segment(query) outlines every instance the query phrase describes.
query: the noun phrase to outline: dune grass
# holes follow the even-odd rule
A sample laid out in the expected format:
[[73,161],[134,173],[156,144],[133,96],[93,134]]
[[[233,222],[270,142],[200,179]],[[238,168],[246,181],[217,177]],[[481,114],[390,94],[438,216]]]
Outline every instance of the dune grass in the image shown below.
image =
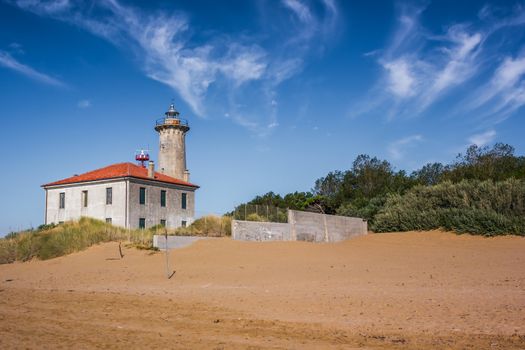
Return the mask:
[[231,216],[224,216],[208,215],[200,218],[194,221],[190,226],[183,228],[182,227],[177,229],[170,234],[179,235],[202,236],[214,237],[231,236]]
[[[17,261],[27,261],[34,258],[45,260],[65,255],[82,250],[99,243],[114,241],[126,241],[131,246],[141,249],[152,249],[153,234],[163,234],[166,230],[160,225],[144,230],[129,230],[109,224],[99,220],[84,217],[77,221],[71,221],[58,225],[43,225],[35,230],[28,230],[9,234],[4,238],[0,240],[0,264],[11,263]],[[190,226],[173,230],[168,230],[169,235],[185,235],[218,237],[231,235],[231,217],[225,216],[221,217],[211,215],[197,219]]]
[[137,244],[143,247],[152,247],[152,237],[155,231],[150,229],[146,230],[129,230],[111,225],[102,221],[90,218],[82,218],[78,221],[72,221],[61,224],[57,226],[52,225],[42,226],[36,230],[30,230],[9,234],[6,238],[0,239],[0,264],[10,263],[16,261],[26,261],[36,258],[43,260],[61,256],[83,250],[95,244],[113,241],[128,241],[133,244]]

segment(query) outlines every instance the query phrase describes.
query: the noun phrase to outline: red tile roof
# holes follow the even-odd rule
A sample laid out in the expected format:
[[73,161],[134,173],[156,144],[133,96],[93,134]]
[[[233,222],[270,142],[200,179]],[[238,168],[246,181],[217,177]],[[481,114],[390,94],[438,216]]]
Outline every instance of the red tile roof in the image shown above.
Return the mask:
[[44,187],[67,184],[86,182],[99,180],[112,179],[126,177],[130,177],[180,185],[191,187],[198,188],[199,186],[178,179],[156,172],[153,179],[149,178],[147,169],[135,164],[127,162],[128,163],[121,163],[110,165],[106,167],[95,170],[89,172],[46,184],[41,186]]

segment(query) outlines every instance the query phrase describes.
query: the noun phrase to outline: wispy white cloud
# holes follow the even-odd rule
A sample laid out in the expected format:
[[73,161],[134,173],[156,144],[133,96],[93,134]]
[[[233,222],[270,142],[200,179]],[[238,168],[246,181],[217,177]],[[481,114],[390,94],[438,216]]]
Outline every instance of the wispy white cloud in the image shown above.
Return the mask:
[[78,100],[77,107],[83,109],[91,107],[91,101],[87,99],[84,99],[79,101]]
[[[185,16],[177,13],[170,15],[163,13],[149,15],[133,8],[125,6],[114,0],[97,3],[99,11],[105,13],[99,17],[90,16],[91,9],[86,9],[82,3],[71,3],[64,1],[55,6],[37,1],[19,0],[17,6],[43,16],[49,16],[81,27],[125,49],[132,49],[144,62],[144,70],[149,77],[173,88],[192,108],[194,112],[201,116],[205,114],[203,99],[210,85],[222,74],[224,78],[231,80],[237,87],[251,80],[260,79],[266,67],[264,51],[255,45],[247,45],[230,40],[219,43],[210,42],[196,47],[188,45],[189,33],[188,35],[189,23]],[[224,46],[228,47],[227,53],[221,56],[218,52]]]
[[405,152],[415,145],[423,140],[422,135],[416,134],[399,139],[389,144],[387,150],[391,157],[395,160],[400,160],[405,156]]
[[320,0],[324,12],[321,14],[314,14],[310,7],[311,3],[300,0],[281,0],[285,8],[289,9],[294,19],[297,19],[294,35],[290,37],[289,43],[308,45],[308,41],[317,35],[323,36],[323,41],[327,41],[329,39],[327,35],[333,34],[338,22],[339,13],[338,8],[334,0]]
[[10,69],[19,73],[29,78],[45,84],[59,87],[63,87],[67,86],[63,82],[44,73],[40,72],[33,68],[20,62],[13,57],[7,52],[0,50],[0,66]]
[[399,97],[409,97],[415,94],[414,88],[415,86],[415,78],[407,61],[403,57],[391,62],[386,62],[382,64],[385,69],[388,73],[388,88],[391,93]]
[[[479,23],[456,23],[447,27],[440,33],[432,33],[423,26],[420,19],[425,7],[412,7],[404,5],[400,7],[397,27],[389,44],[385,48],[372,51],[364,55],[376,60],[383,69],[383,73],[368,94],[357,107],[353,108],[352,116],[382,111],[390,119],[397,117],[417,117],[435,105],[451,97],[456,104],[455,107],[447,100],[449,110],[468,112],[481,106],[485,109],[484,113],[509,115],[525,103],[524,83],[522,77],[525,72],[525,60],[523,55],[515,58],[507,57],[499,67],[497,62],[500,52],[501,41],[493,40],[490,44],[486,44],[494,33],[499,32],[509,36],[508,32],[500,32],[512,27],[525,25],[525,9],[519,6],[514,8],[512,13],[496,17],[493,8],[485,7],[479,12]],[[463,90],[461,94],[453,95],[454,91],[484,77],[494,67],[498,67],[495,71],[492,80],[478,89]]]
[[13,53],[13,52],[17,54],[24,54],[25,52],[21,44],[14,42],[8,45],[9,48],[11,53]]
[[61,13],[68,10],[71,6],[71,2],[68,0],[40,1],[42,0],[16,0],[15,2],[21,7],[31,7],[37,9],[37,8],[42,12],[51,14],[56,13]]
[[433,103],[439,98],[441,94],[454,87],[463,83],[469,79],[476,73],[478,66],[475,59],[479,51],[479,46],[483,36],[479,33],[468,33],[468,29],[461,25],[457,25],[449,28],[444,40],[449,43],[451,43],[451,47],[443,47],[442,49],[445,53],[445,58],[440,67],[437,67],[435,76],[431,77],[434,81],[422,95],[422,105],[425,108]]
[[489,130],[487,131],[479,134],[475,134],[469,137],[468,140],[469,144],[473,144],[479,146],[477,147],[482,147],[486,145],[491,143],[494,139],[496,135],[496,131],[494,130]]
[[299,0],[285,0],[281,11],[290,12],[298,20],[296,25],[283,28],[280,34],[283,38],[281,47],[268,47],[254,40],[262,33],[246,34],[235,38],[224,34],[203,40],[199,39],[199,45],[192,41],[191,26],[187,15],[179,12],[149,12],[112,0],[87,4],[82,2],[62,0],[55,3],[42,2],[35,0],[12,0],[18,7],[42,16],[51,17],[82,28],[116,45],[124,50],[131,50],[143,63],[142,67],[147,76],[172,88],[184,99],[197,115],[206,116],[211,102],[207,100],[210,90],[218,85],[227,96],[221,99],[231,104],[227,109],[231,120],[259,134],[264,134],[266,129],[273,129],[277,122],[277,109],[275,105],[268,114],[243,111],[237,107],[236,99],[243,99],[247,89],[243,89],[243,85],[252,84],[251,88],[258,90],[262,105],[267,105],[276,98],[276,88],[284,81],[296,75],[301,71],[313,41],[328,33],[336,25],[338,16],[337,6],[333,0],[320,0],[324,12],[320,15],[312,12],[309,4]]
[[497,121],[503,120],[525,104],[525,52],[516,58],[506,57],[494,72],[491,80],[480,87],[475,95],[467,106],[470,109],[482,109],[481,113],[486,117],[497,116]]
[[309,9],[305,4],[298,0],[283,0],[284,5],[291,9],[294,14],[298,17],[300,21],[310,24],[313,20],[313,17]]

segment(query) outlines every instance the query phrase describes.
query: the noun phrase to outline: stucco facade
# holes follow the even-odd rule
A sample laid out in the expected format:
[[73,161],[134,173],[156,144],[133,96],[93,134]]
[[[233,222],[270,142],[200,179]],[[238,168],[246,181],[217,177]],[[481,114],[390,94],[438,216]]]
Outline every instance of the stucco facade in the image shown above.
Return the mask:
[[[128,227],[133,228],[139,228],[139,218],[145,218],[146,227],[154,226],[161,223],[161,220],[166,220],[166,227],[173,228],[183,226],[183,221],[186,225],[190,225],[194,219],[194,190],[176,185],[168,185],[160,183],[153,183],[146,180],[135,180],[129,181],[129,218]],[[146,199],[145,197],[145,204],[140,204],[140,187],[145,188]],[[161,206],[161,191],[166,191],[165,207]],[[186,208],[182,207],[182,195],[186,193]]]
[[186,165],[185,142],[185,131],[174,127],[166,127],[162,128],[159,128],[159,155],[158,160],[160,172],[169,176],[187,181],[189,180],[185,173],[187,172]]
[[[189,225],[193,222],[195,213],[195,187],[185,186],[152,180],[133,178],[127,178],[113,179],[71,184],[44,186],[46,194],[46,205],[45,220],[46,224],[63,222],[71,220],[76,220],[84,216],[110,222],[114,225],[134,229],[138,229],[142,218],[146,228],[164,223],[168,228],[175,228],[185,225]],[[140,196],[141,188],[144,188],[145,197],[144,204],[141,204]],[[161,201],[161,191],[165,191],[165,201]],[[108,189],[111,189],[111,200],[108,200]],[[185,208],[183,208],[183,193],[186,198]],[[63,208],[61,208],[61,196],[63,196]]]
[[[119,226],[126,227],[126,206],[125,202],[126,192],[126,181],[122,180],[110,180],[90,183],[61,185],[45,188],[46,194],[46,205],[45,224],[58,223],[71,220],[78,220],[81,216],[91,217],[102,220],[110,218],[112,223]],[[106,188],[112,188],[112,204],[106,205]],[[84,206],[82,195],[83,191],[87,191],[87,206]],[[60,198],[62,192],[64,199],[64,207],[60,209]]]

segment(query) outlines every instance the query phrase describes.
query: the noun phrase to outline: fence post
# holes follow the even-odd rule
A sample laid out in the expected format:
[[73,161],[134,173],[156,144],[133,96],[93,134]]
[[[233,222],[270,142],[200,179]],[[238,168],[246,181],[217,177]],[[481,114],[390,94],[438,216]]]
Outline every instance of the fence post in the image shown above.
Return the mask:
[[326,213],[325,215],[324,213],[320,215],[323,215],[324,231],[324,241],[327,242],[329,241],[328,230],[327,226]]
[[294,214],[292,210],[288,209],[288,220],[291,230],[291,236],[292,241],[296,241],[297,239],[296,234],[296,230]]
[[169,261],[168,242],[168,235],[167,228],[165,228],[165,248],[166,266],[166,274],[168,279],[170,279],[171,278],[170,273]]

